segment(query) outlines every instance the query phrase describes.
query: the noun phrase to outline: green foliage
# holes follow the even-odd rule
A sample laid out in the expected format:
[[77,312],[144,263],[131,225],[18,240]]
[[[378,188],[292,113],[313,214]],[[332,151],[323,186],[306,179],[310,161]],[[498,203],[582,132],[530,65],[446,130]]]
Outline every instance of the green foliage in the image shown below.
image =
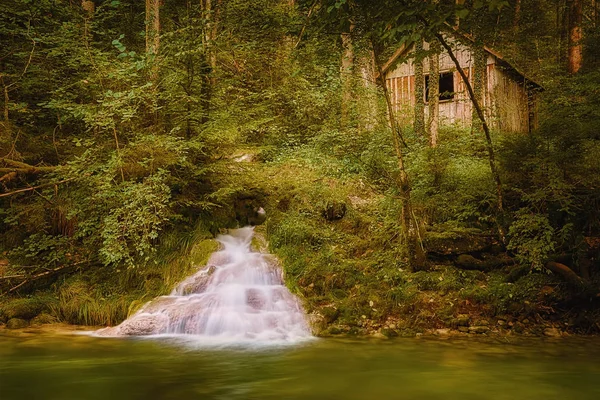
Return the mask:
[[545,215],[533,214],[527,209],[522,209],[517,212],[509,230],[510,240],[508,248],[516,253],[518,259],[522,264],[529,265],[533,268],[541,269],[547,260],[549,256],[555,249],[554,234],[554,230]]

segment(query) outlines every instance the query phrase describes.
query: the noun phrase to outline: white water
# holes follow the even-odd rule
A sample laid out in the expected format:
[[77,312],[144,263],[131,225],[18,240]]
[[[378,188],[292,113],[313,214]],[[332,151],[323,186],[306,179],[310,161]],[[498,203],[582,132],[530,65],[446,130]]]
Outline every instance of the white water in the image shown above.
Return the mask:
[[182,335],[210,343],[229,343],[254,342],[293,343],[312,337],[302,308],[297,298],[284,286],[282,273],[274,258],[270,255],[251,251],[250,246],[254,228],[247,227],[230,231],[228,235],[218,235],[217,240],[222,244],[222,250],[213,253],[205,267],[179,284],[169,296],[161,296],[146,304],[135,314],[117,327],[100,330],[96,334],[104,336],[127,336]]

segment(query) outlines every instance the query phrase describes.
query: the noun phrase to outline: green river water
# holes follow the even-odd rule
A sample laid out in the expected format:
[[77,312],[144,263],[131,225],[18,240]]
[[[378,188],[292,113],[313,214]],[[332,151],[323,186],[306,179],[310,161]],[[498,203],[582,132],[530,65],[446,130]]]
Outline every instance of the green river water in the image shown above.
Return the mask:
[[17,337],[0,336],[0,400],[173,399],[404,399],[521,399],[600,400],[600,340],[572,338],[558,340],[536,339],[508,339],[483,341],[410,339],[378,340],[320,339],[292,347],[241,349],[212,349],[166,340],[106,339],[83,336],[30,335]]

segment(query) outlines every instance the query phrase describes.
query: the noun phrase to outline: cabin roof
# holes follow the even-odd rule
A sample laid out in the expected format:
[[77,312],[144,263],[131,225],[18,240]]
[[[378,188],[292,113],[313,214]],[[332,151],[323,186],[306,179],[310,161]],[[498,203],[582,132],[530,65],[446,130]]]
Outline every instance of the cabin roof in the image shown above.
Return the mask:
[[[536,82],[529,78],[516,67],[507,61],[503,55],[497,51],[487,46],[484,46],[484,50],[491,55],[497,60],[497,64],[504,69],[504,71],[513,76],[516,80],[533,89],[543,90],[543,87]],[[414,43],[401,45],[393,54],[390,58],[382,67],[382,73],[385,75],[396,63],[401,57],[405,55],[413,49]],[[475,43],[474,39],[469,35],[453,29],[451,33],[453,34],[458,41],[466,41],[470,43]]]

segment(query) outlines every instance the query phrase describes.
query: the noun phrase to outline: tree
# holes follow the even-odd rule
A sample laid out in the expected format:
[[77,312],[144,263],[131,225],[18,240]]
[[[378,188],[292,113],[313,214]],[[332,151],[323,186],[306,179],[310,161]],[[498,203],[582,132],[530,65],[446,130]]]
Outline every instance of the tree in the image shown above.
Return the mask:
[[575,75],[581,69],[583,62],[583,32],[582,27],[583,5],[583,0],[569,0],[568,4],[569,6],[569,24],[568,29],[569,33],[568,56],[568,72]]
[[439,128],[439,86],[440,64],[439,60],[440,46],[438,40],[433,40],[430,44],[430,52],[429,61],[430,65],[429,70],[429,91],[428,95],[429,103],[429,115],[428,124],[429,142],[431,147],[436,147],[438,142]]

